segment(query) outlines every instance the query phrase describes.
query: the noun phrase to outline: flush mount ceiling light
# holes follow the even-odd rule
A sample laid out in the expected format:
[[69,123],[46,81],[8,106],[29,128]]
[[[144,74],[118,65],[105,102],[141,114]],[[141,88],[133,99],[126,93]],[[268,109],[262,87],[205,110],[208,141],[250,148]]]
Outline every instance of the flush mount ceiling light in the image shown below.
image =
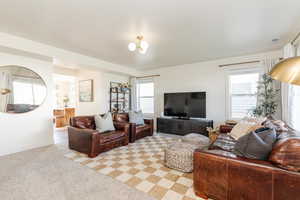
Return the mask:
[[129,43],[128,48],[128,50],[133,52],[133,51],[137,50],[140,52],[138,53],[144,54],[146,53],[149,46],[149,44],[145,41],[143,40],[143,36],[137,36],[136,41],[134,42]]

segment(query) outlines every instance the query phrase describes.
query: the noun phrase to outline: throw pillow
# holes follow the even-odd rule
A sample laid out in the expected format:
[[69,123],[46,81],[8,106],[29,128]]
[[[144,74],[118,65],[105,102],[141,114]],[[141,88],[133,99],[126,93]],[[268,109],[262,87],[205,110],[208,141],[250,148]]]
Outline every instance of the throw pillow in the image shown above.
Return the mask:
[[272,150],[273,144],[276,140],[276,133],[274,129],[265,128],[261,128],[254,131],[252,131],[238,139],[235,145],[234,150],[235,154],[239,156],[248,158],[252,159],[267,160],[269,155]]
[[233,128],[229,134],[230,135],[235,139],[237,140],[241,137],[252,131],[256,130],[256,129],[261,127],[261,125],[255,122],[243,121],[243,120],[233,127]]
[[95,118],[96,130],[98,130],[100,132],[114,131],[115,129],[113,122],[111,113],[110,112],[103,115],[104,116],[96,115],[95,114]]
[[209,149],[212,150],[220,149],[225,151],[232,152],[234,149],[234,145],[235,147],[236,140],[229,135],[225,134],[219,134],[216,140],[210,145]]
[[288,129],[283,121],[279,120],[268,120],[264,122],[264,126],[269,128],[273,128],[275,129],[277,133],[287,132],[288,130]]
[[144,125],[145,123],[144,124],[144,119],[142,111],[130,111],[129,114],[129,122],[131,123],[135,123],[137,125]]

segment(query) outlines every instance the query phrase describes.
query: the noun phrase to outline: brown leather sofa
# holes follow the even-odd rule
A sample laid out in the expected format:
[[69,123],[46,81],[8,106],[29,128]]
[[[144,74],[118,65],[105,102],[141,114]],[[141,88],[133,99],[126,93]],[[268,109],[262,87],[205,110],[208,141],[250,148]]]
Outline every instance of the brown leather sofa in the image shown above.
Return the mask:
[[71,118],[70,123],[70,127],[68,127],[69,147],[71,149],[78,151],[82,153],[86,153],[90,158],[95,157],[102,152],[104,152],[120,146],[128,145],[129,141],[129,136],[130,128],[129,124],[124,124],[114,123],[115,129],[117,130],[101,133],[96,130],[96,124],[95,126],[94,116],[80,116]]
[[196,150],[194,154],[194,188],[196,195],[206,199],[211,198],[215,200],[293,200],[300,199],[300,138],[298,134],[294,133],[283,133],[275,144],[271,153],[268,161],[254,160],[238,157],[235,154],[221,150],[205,150],[207,151]]
[[120,124],[129,124],[130,126],[130,137],[129,141],[132,143],[133,143],[137,140],[143,138],[147,136],[152,136],[153,134],[154,127],[154,123],[153,119],[144,119],[145,124],[143,125],[137,125],[134,123],[130,123],[129,121],[129,117],[128,113],[117,113],[113,115],[114,122]]

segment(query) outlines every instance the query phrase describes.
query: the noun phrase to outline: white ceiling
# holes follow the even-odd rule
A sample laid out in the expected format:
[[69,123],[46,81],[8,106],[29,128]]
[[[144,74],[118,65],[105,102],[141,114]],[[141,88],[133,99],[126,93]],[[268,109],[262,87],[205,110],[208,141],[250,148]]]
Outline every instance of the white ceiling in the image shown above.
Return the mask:
[[[190,63],[219,58],[242,55],[277,49],[293,37],[300,28],[300,0],[294,0],[176,0],[77,0],[1,0],[0,25],[0,31],[8,33],[101,59],[110,62],[139,69],[177,65]],[[141,55],[136,52],[129,52],[126,47],[139,34],[143,35],[150,45],[149,50],[146,55]],[[272,38],[280,38],[279,42],[273,43]]]

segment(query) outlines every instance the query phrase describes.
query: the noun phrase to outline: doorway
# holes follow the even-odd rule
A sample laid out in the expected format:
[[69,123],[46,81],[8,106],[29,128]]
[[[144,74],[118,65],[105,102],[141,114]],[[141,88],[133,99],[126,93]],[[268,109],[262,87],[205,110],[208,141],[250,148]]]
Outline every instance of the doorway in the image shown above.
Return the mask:
[[75,116],[76,110],[76,77],[72,76],[65,75],[59,74],[55,74],[53,75],[54,85],[54,91],[53,89],[54,95],[54,107],[53,111],[54,119],[54,143],[57,144],[63,143],[67,143],[68,139],[67,138],[67,128],[69,124],[70,118]]

